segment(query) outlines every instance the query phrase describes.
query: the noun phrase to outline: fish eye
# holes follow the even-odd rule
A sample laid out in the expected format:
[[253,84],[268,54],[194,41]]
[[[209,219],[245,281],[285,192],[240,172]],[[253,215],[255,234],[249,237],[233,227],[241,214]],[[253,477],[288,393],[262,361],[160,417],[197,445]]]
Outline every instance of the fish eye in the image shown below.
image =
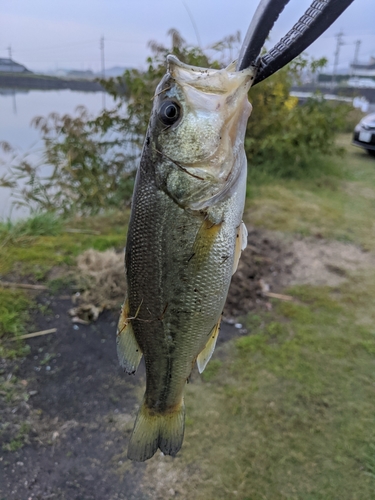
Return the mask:
[[179,105],[175,101],[169,100],[165,100],[162,104],[159,110],[159,118],[164,125],[171,125],[175,123],[179,118],[181,113],[181,109]]

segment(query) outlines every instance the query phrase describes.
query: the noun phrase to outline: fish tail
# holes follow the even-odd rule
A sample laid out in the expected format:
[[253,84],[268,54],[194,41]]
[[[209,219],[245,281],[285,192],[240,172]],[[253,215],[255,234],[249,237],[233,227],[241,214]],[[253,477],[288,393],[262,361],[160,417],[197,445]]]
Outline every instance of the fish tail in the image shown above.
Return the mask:
[[150,410],[143,401],[135,422],[133,431],[128,448],[128,458],[137,461],[144,461],[152,457],[159,447],[164,454],[168,455],[175,456],[181,448],[184,434],[185,412],[185,406],[183,400],[173,411],[163,414],[158,414]]

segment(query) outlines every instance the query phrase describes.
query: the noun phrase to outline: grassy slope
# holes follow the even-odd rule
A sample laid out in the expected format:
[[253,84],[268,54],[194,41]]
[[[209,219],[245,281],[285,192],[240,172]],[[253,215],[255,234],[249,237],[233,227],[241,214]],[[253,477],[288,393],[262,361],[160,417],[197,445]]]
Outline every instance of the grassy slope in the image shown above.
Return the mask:
[[[217,351],[202,380],[188,385],[186,399],[188,420],[185,441],[180,460],[165,465],[169,471],[179,468],[178,476],[188,476],[183,485],[184,497],[205,500],[237,498],[243,500],[280,499],[327,500],[363,500],[375,498],[375,278],[374,271],[351,276],[345,284],[335,289],[307,286],[287,290],[298,300],[293,303],[275,303],[272,312],[250,315],[245,320],[251,334]],[[375,161],[360,151],[349,149],[348,157],[338,162],[343,171],[341,178],[327,176],[320,180],[270,182],[254,189],[247,210],[248,222],[273,229],[306,234],[321,234],[327,237],[353,241],[374,250]],[[150,473],[155,470],[150,463]]]
[[349,135],[342,135],[340,139],[341,145],[347,148],[347,154],[343,158],[339,158],[331,165],[327,164],[334,175],[319,176],[311,180],[267,182],[261,185],[250,186],[250,198],[247,208],[246,216],[249,223],[272,229],[309,235],[319,234],[326,238],[332,238],[359,244],[366,249],[375,250],[374,214],[375,202],[375,176],[374,159],[370,157],[363,151],[348,145],[350,140]]

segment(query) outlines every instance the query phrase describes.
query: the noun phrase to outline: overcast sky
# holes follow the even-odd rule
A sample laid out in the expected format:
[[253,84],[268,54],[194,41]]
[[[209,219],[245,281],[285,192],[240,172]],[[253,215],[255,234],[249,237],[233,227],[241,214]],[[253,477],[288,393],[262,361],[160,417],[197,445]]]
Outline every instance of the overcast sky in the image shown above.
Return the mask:
[[[8,57],[8,49],[11,45],[13,59],[24,64],[32,70],[46,70],[60,68],[91,69],[97,72],[100,68],[100,56],[99,41],[101,36],[105,36],[105,58],[107,67],[118,65],[123,66],[142,67],[149,52],[147,41],[152,40],[167,43],[166,32],[172,27],[178,29],[189,43],[197,44],[197,37],[188,10],[194,19],[202,46],[206,47],[216,41],[239,30],[244,37],[258,0],[186,0],[0,0],[0,57]],[[375,0],[356,0],[334,24],[307,52],[316,57],[326,56],[332,63],[336,42],[335,35],[342,29],[345,45],[341,46],[339,67],[346,67],[353,60],[356,40],[361,40],[359,56],[361,61],[367,62],[371,55],[375,56]],[[291,0],[271,34],[270,46],[283,36],[310,4],[312,0]]]

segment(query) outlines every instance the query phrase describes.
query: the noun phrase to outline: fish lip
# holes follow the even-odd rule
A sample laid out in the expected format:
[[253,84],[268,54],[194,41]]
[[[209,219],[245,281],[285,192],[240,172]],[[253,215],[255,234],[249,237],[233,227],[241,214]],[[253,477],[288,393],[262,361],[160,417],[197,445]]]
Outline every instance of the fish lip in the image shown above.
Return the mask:
[[235,71],[235,61],[224,68],[219,69],[209,68],[203,68],[187,64],[181,61],[174,55],[171,54],[167,56],[167,71],[171,78],[177,82],[180,86],[190,86],[209,93],[224,94],[232,91],[234,86],[238,89],[244,84],[249,85],[247,91],[250,87],[255,77],[255,68],[250,67],[240,71]]
[[167,64],[168,72],[172,74],[171,69],[171,64],[172,64],[180,68],[200,73],[211,74],[218,71],[217,69],[208,68],[204,68],[196,66],[190,65],[179,60],[178,57],[172,54],[168,54],[166,60],[167,60]]
[[237,71],[235,69],[237,61],[234,61],[224,68],[219,69],[213,68],[204,68],[196,66],[190,65],[179,60],[178,57],[173,54],[169,54],[166,59],[167,61],[167,71],[173,75],[173,69],[171,72],[171,65],[174,65],[182,69],[199,73],[207,77],[221,71],[225,70],[229,73],[234,73],[254,76],[255,72],[254,68],[250,67],[243,70]]

